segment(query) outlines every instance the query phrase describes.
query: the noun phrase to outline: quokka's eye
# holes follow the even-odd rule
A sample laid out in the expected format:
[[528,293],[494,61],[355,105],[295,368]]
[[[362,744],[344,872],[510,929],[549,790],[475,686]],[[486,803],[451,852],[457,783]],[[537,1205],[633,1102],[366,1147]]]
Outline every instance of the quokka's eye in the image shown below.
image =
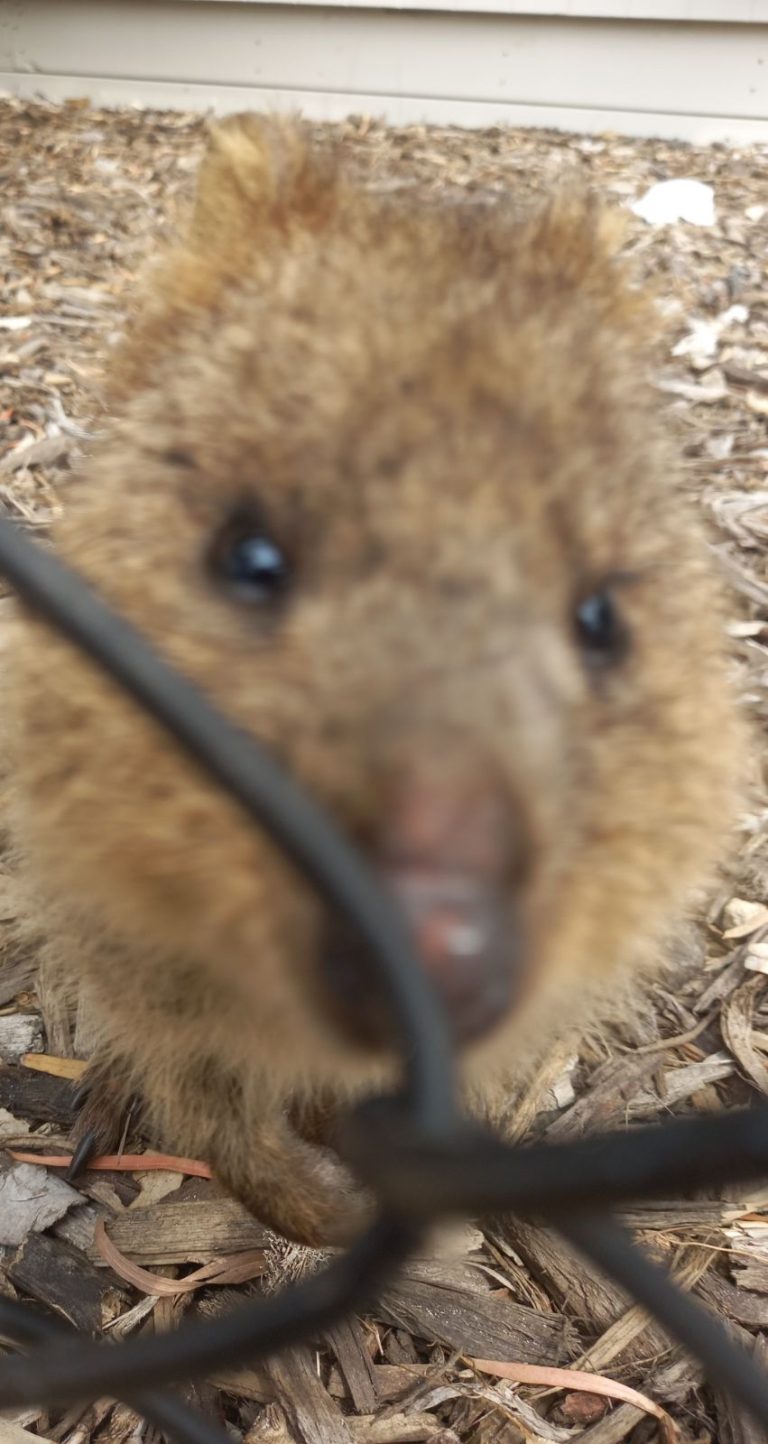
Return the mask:
[[274,606],[285,599],[293,579],[293,569],[285,549],[256,514],[248,510],[241,510],[230,517],[214,539],[209,552],[209,566],[216,580],[235,598],[251,606],[260,607]]
[[576,605],[573,616],[574,627],[577,641],[587,661],[592,665],[606,666],[618,662],[625,656],[629,643],[629,633],[620,609],[611,590],[606,588],[588,595]]

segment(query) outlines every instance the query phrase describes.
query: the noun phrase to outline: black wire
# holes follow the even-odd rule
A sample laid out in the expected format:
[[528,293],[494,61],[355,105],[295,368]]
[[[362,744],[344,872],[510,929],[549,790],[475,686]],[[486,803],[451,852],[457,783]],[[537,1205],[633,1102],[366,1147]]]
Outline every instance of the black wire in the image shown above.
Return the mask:
[[722,1324],[673,1283],[666,1271],[634,1244],[630,1235],[612,1218],[603,1215],[577,1218],[566,1223],[556,1219],[556,1226],[563,1235],[617,1282],[655,1317],[661,1326],[696,1356],[704,1366],[711,1380],[717,1382],[739,1399],[765,1429],[768,1424],[768,1378],[745,1349],[737,1344]]
[[0,518],[0,569],[29,603],[103,667],[166,728],[194,759],[258,822],[268,827],[287,854],[345,915],[364,938],[395,1010],[414,1113],[427,1133],[445,1136],[456,1122],[452,1044],[444,1013],[426,974],[414,954],[412,940],[398,908],[374,880],[355,849],[339,834],[331,821],[256,742],[223,717],[190,682],[170,668],[129,623],[112,611],[80,577],[24,536],[12,522]]
[[[200,1411],[171,1396],[158,1393],[123,1393],[123,1399],[132,1408],[139,1412],[159,1430],[187,1444],[230,1444],[228,1435],[204,1417]],[[1,1297],[0,1302],[0,1334],[20,1345],[44,1345],[56,1344],[64,1337],[76,1335],[75,1331],[61,1320],[43,1316],[17,1301]]]
[[481,1214],[503,1210],[522,1213],[603,1207],[616,1202],[708,1186],[714,1177],[743,1181],[768,1179],[768,1102],[719,1116],[672,1119],[661,1125],[617,1131],[571,1142],[508,1148],[491,1133],[466,1123],[446,1145],[433,1146],[413,1125],[396,1100],[377,1099],[363,1105],[342,1123],[339,1149],[386,1207],[416,1218],[428,1219],[453,1214]]
[[125,1396],[154,1385],[203,1377],[219,1367],[234,1367],[326,1329],[344,1313],[370,1299],[419,1241],[420,1233],[394,1219],[382,1218],[359,1242],[320,1273],[289,1288],[271,1300],[241,1307],[220,1319],[180,1326],[174,1333],[127,1341],[116,1348],[78,1338],[36,1350],[26,1357],[0,1362],[0,1409],[41,1403],[72,1404],[90,1395]]

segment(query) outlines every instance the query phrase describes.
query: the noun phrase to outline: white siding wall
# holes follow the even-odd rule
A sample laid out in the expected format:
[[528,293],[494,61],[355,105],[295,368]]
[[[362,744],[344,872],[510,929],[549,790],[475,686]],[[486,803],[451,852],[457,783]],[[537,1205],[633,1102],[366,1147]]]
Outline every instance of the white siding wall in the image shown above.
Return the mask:
[[314,118],[340,118],[353,112],[381,115],[395,122],[428,121],[474,125],[504,121],[585,130],[667,135],[697,140],[768,141],[768,0],[477,0],[293,0],[0,0],[0,89],[52,97],[89,95],[96,102],[227,109],[299,107]]

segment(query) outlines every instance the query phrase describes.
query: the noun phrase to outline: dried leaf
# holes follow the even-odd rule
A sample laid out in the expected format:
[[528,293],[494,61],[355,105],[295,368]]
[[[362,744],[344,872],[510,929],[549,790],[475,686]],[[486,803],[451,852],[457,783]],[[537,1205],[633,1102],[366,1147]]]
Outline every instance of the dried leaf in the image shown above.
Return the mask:
[[724,910],[724,917],[728,922],[728,926],[723,933],[723,937],[728,940],[744,938],[752,934],[768,923],[768,906],[738,898],[733,898]]
[[768,1094],[768,1067],[763,1061],[753,1043],[753,1017],[756,1000],[765,989],[764,977],[759,976],[741,988],[724,1004],[721,1016],[721,1028],[724,1040],[743,1071],[763,1094]]
[[754,391],[749,391],[746,398],[746,403],[750,411],[761,417],[768,417],[768,396],[762,392]]
[[265,1253],[260,1249],[213,1260],[182,1279],[172,1280],[152,1273],[127,1259],[108,1238],[103,1220],[98,1220],[94,1235],[95,1246],[102,1258],[124,1280],[148,1295],[170,1297],[194,1291],[203,1285],[236,1285],[260,1276],[264,1273]]
[[23,1066],[55,1076],[76,1081],[82,1077],[87,1068],[87,1063],[78,1059],[54,1056],[43,1053],[25,1053],[20,1060]]
[[0,1418],[0,1444],[47,1444],[48,1436],[37,1433],[33,1433],[8,1420]]
[[507,1379],[514,1383],[538,1385],[548,1387],[576,1389],[631,1404],[656,1418],[659,1422],[665,1444],[678,1444],[680,1436],[677,1427],[669,1415],[658,1403],[628,1386],[600,1375],[591,1374],[581,1371],[515,1362],[497,1362],[485,1360],[471,1359],[470,1364],[479,1371]]
[[[89,1160],[87,1168],[94,1171],[144,1171],[163,1169],[200,1178],[212,1178],[212,1171],[208,1165],[196,1160],[158,1153],[148,1152],[141,1154],[102,1155]],[[52,1168],[67,1168],[71,1161],[71,1155],[46,1155],[16,1152],[9,1149],[10,1156],[20,1162]]]

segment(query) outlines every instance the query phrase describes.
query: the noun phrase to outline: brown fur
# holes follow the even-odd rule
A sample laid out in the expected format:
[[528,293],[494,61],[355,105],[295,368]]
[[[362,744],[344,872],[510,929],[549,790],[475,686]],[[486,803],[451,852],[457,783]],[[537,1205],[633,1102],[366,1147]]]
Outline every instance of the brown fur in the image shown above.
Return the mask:
[[[161,263],[111,373],[113,417],[56,531],[56,546],[179,666],[291,767],[353,835],[366,837],[386,800],[386,761],[394,742],[438,756],[449,735],[496,769],[525,844],[525,872],[518,900],[535,987],[466,1064],[475,1095],[489,1098],[505,1069],[523,1069],[556,1031],[573,1026],[596,989],[654,961],[660,933],[714,863],[732,812],[739,731],[725,678],[717,595],[697,523],[670,483],[671,463],[642,374],[647,312],[614,259],[614,224],[587,202],[565,196],[524,221],[504,205],[465,206],[376,197],[351,184],[332,152],[312,152],[299,125],[237,118],[214,134],[188,235]],[[145,1093],[156,1127],[174,1148],[206,1157],[253,1211],[309,1243],[342,1236],[356,1210],[338,1163],[290,1129],[285,1116],[327,1090],[347,1095],[386,1071],[374,1055],[338,1036],[318,1005],[318,944],[324,909],[267,837],[258,835],[117,690],[43,625],[25,619],[10,650],[7,679],[12,826],[40,919],[97,1015],[111,1080]],[[217,589],[204,564],[209,538],[232,506],[253,494],[296,559],[296,590],[279,621],[264,620]],[[619,572],[616,590],[633,638],[627,659],[598,677],[584,667],[569,620],[574,601]]]

